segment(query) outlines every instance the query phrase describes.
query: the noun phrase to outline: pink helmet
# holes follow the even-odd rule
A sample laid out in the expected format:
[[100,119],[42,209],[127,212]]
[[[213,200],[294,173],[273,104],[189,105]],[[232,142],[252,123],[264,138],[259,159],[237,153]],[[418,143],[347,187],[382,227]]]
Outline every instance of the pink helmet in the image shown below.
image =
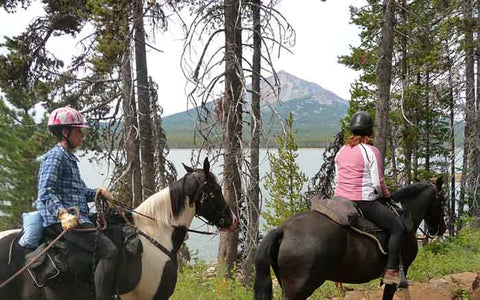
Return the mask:
[[65,126],[85,128],[90,128],[90,126],[86,124],[84,118],[82,114],[76,110],[68,106],[65,107],[57,108],[50,114],[48,121],[48,127],[51,128],[57,126]]

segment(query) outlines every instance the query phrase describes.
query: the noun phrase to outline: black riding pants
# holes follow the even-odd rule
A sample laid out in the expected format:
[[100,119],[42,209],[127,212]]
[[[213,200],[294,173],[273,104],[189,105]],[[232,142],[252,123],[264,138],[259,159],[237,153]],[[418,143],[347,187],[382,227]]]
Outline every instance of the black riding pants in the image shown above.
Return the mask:
[[[86,251],[93,254],[96,250],[96,256],[99,260],[95,269],[94,278],[96,297],[97,300],[111,299],[114,291],[114,284],[117,260],[118,256],[118,250],[115,244],[104,234],[100,231],[98,234],[97,246],[95,246],[96,240],[96,231],[76,231],[76,229],[96,228],[91,224],[80,224],[73,230],[69,231],[64,235],[65,239],[75,244]],[[60,233],[62,229],[60,224],[55,224],[50,226],[55,232]]]
[[365,218],[373,222],[390,234],[388,245],[388,250],[387,269],[398,269],[399,261],[399,255],[406,231],[402,221],[392,210],[382,203],[382,200],[376,200],[372,201],[354,201],[361,210]]

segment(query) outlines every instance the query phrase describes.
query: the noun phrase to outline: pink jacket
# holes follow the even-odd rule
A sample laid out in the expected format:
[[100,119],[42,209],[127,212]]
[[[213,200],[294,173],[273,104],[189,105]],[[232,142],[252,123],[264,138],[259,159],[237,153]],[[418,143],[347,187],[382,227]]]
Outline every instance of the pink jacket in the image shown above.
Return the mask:
[[384,176],[380,151],[375,146],[364,144],[360,144],[353,147],[346,145],[340,149],[335,158],[337,179],[336,182],[335,196],[340,196],[352,200],[358,201],[360,200],[369,201],[377,199],[381,197],[390,197],[390,193],[387,188],[384,182]]

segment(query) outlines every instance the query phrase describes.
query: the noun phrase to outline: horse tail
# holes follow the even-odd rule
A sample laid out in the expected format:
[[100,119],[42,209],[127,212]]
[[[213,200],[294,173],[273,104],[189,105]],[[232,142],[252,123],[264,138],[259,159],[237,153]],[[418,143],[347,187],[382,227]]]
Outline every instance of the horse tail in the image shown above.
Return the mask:
[[268,300],[272,299],[272,283],[270,270],[270,266],[272,266],[278,279],[278,263],[277,263],[279,247],[283,234],[283,230],[276,228],[268,233],[261,242],[257,250],[255,266],[256,272],[254,288],[254,300]]

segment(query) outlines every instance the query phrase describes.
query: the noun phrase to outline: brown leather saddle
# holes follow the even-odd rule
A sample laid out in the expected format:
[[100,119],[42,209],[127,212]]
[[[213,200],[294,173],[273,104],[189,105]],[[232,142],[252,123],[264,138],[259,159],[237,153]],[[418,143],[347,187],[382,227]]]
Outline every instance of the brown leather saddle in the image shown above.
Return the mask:
[[385,250],[388,239],[387,233],[381,228],[374,223],[366,219],[359,208],[355,205],[354,201],[341,197],[335,197],[331,199],[323,197],[317,196],[310,198],[312,210],[328,217],[333,221],[341,226],[347,227],[359,233],[367,236],[373,239],[378,245],[379,249],[383,254],[387,254]]

